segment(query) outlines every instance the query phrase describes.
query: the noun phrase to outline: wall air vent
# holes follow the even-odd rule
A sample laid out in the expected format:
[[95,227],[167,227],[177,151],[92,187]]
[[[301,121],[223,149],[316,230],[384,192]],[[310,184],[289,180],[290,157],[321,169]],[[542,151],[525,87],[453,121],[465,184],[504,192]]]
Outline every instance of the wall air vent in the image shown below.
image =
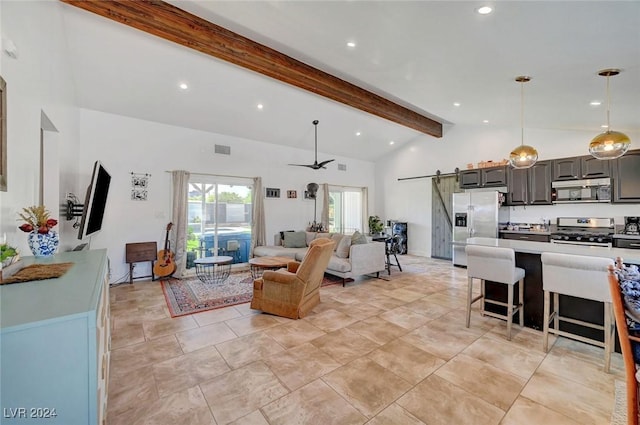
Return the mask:
[[338,170],[341,171],[346,171],[347,169],[347,165],[345,164],[340,164],[339,162],[338,166]]
[[231,154],[231,150],[230,146],[216,144],[215,147],[215,154],[220,154],[229,155]]

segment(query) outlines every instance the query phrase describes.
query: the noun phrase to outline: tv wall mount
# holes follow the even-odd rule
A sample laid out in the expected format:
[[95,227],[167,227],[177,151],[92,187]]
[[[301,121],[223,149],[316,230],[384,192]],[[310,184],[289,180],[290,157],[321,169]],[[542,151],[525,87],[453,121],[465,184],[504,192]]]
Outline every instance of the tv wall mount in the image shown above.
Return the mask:
[[68,221],[73,220],[75,217],[76,221],[73,225],[73,228],[79,228],[80,224],[77,218],[82,216],[84,209],[84,204],[79,204],[76,196],[72,193],[68,193],[67,196],[65,212],[67,222]]

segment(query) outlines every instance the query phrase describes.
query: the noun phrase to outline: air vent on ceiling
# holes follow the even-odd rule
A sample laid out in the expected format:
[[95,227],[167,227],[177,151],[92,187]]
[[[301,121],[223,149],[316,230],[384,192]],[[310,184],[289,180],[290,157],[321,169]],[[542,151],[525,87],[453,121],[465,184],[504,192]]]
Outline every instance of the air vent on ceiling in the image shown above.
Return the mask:
[[231,151],[231,150],[230,146],[216,144],[215,147],[215,153],[218,154],[230,155]]
[[347,165],[345,164],[340,164],[339,162],[338,166],[338,170],[341,171],[346,171],[347,169]]

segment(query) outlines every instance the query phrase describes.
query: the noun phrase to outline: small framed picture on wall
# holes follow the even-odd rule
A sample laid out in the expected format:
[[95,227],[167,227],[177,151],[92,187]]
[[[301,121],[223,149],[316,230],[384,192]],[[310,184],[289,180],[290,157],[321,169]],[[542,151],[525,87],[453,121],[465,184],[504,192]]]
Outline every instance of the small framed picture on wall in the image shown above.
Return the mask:
[[287,190],[287,198],[292,199],[298,198],[297,197],[297,191],[295,190]]

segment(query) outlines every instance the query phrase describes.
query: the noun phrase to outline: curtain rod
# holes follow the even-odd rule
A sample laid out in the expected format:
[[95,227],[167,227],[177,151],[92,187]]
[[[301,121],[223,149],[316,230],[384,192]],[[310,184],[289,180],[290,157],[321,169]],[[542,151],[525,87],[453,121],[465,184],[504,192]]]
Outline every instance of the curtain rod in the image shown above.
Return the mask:
[[[236,178],[250,179],[254,179],[256,177],[238,176],[234,175],[214,174],[208,173],[190,172],[190,174],[193,174],[207,176],[221,177]],[[165,173],[171,173],[174,171],[178,171],[176,170],[165,170]]]
[[460,171],[459,168],[455,168],[454,172],[448,173],[442,173],[438,169],[435,174],[429,175],[410,177],[400,178],[396,179],[399,181],[417,179],[426,178],[430,178],[435,177],[439,180],[440,177],[449,176],[456,176],[457,179]]
[[347,188],[362,189],[366,187],[367,186],[356,186],[340,185],[336,185],[327,183],[328,186],[332,187],[343,188]]

